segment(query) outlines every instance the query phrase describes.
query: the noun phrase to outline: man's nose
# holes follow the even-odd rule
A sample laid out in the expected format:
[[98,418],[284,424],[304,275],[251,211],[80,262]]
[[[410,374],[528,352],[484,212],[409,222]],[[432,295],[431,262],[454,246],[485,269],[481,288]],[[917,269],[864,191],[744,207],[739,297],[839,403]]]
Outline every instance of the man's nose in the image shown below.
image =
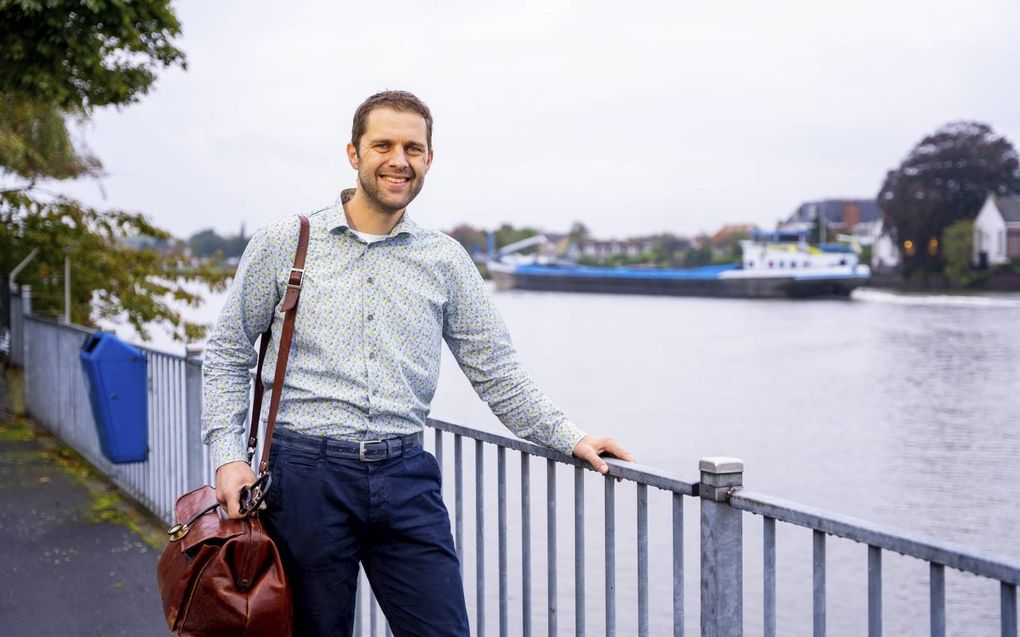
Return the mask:
[[409,166],[409,161],[403,148],[397,147],[390,152],[387,163],[390,167],[399,168],[403,168]]

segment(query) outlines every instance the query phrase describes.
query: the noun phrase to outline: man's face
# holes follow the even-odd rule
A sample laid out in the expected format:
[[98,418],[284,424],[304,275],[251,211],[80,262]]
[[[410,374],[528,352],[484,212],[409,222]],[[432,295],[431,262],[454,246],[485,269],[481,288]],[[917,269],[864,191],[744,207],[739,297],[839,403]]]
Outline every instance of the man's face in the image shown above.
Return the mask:
[[402,212],[421,190],[432,159],[432,152],[427,145],[427,130],[424,118],[417,113],[396,111],[388,108],[376,108],[369,113],[366,122],[366,128],[357,149],[349,143],[347,149],[351,166],[358,171],[358,186],[371,204],[382,212],[394,214]]

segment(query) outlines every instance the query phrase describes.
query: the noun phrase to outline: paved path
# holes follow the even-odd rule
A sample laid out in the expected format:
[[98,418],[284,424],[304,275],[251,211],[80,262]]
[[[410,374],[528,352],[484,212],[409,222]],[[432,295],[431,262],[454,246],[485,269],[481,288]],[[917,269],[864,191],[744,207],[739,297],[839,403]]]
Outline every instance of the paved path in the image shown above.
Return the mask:
[[113,503],[117,498],[108,485],[79,477],[82,472],[51,437],[40,435],[24,422],[17,422],[7,413],[4,381],[0,372],[0,633],[6,637],[69,636],[168,636],[154,575],[160,551],[144,543],[143,537],[124,524],[100,520],[123,519],[125,513]]

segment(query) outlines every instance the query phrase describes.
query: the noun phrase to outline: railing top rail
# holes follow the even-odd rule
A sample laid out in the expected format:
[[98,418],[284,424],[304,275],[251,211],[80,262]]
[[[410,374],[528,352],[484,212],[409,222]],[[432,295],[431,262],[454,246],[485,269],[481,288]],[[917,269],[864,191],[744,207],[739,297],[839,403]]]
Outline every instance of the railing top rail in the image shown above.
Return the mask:
[[[51,327],[81,334],[85,336],[102,331],[110,331],[73,324],[64,323],[47,317],[38,316],[33,314],[25,317],[29,320],[44,324]],[[130,344],[144,353],[177,360],[187,360],[187,357],[181,355],[163,351],[134,343]]]
[[60,322],[54,319],[33,314],[29,314],[24,317],[25,319],[68,331],[80,333],[84,335],[93,333],[98,330],[71,323],[71,324]]
[[826,511],[755,492],[740,490],[730,496],[729,502],[734,508],[874,546],[930,562],[944,565],[962,571],[1020,586],[1020,560],[973,549],[949,542],[936,540],[921,534]]
[[[510,436],[482,431],[474,428],[429,418],[426,424],[436,429],[530,454],[536,456],[554,460],[572,466],[592,469],[588,463],[573,457],[569,457],[551,449]],[[698,482],[691,482],[655,468],[606,457],[606,461],[610,468],[610,475],[683,495],[696,496],[698,491]]]

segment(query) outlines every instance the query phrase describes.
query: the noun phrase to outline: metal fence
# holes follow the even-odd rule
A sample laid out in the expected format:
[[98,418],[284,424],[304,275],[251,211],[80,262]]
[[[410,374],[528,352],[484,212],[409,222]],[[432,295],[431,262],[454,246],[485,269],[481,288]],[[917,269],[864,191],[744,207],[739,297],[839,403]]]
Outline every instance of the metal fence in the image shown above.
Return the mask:
[[[702,459],[699,479],[690,481],[650,467],[610,460],[611,477],[598,476],[579,461],[516,438],[431,419],[425,442],[454,483],[443,486],[461,564],[475,567],[464,578],[475,635],[589,634],[634,635],[666,634],[668,625],[676,637],[686,634],[684,571],[684,507],[698,497],[700,516],[698,611],[701,635],[712,637],[744,634],[744,511],[763,517],[763,635],[776,636],[776,521],[812,530],[813,635],[826,635],[826,538],[833,535],[868,545],[868,635],[882,635],[882,554],[889,550],[930,563],[930,635],[945,635],[946,566],[998,582],[1001,636],[1017,637],[1016,587],[1020,584],[1020,562],[742,490],[743,463],[731,458]],[[23,349],[27,409],[33,417],[80,452],[120,487],[170,524],[176,496],[211,480],[214,473],[200,439],[201,372],[200,361],[147,350],[150,457],[146,462],[113,466],[101,455],[77,353],[89,330],[25,316],[15,340]],[[650,602],[649,491],[671,502],[666,522],[671,547],[655,555],[652,566],[671,575],[671,604],[652,610]],[[376,636],[390,633],[362,574],[355,634]],[[634,485],[634,496],[618,504],[619,480]],[[589,596],[590,567],[597,572],[602,595]],[[633,527],[618,519],[620,507],[634,512]],[[619,567],[622,552],[637,562],[625,571]],[[558,553],[559,546],[572,543],[572,560]],[[570,529],[561,536],[563,516],[574,518]],[[563,597],[572,597],[571,612],[563,613]],[[592,501],[602,500],[601,516],[591,509]],[[585,486],[601,489],[597,499]],[[572,473],[572,486],[559,480]],[[626,529],[626,547],[618,542]]]
[[164,521],[171,522],[176,498],[186,491],[209,482],[213,474],[205,449],[200,440],[201,368],[199,361],[143,349],[147,360],[149,458],[143,463],[113,464],[103,456],[95,427],[82,368],[78,361],[79,349],[92,331],[75,326],[61,325],[34,317],[24,317],[25,406],[33,418],[79,452],[117,485]]

